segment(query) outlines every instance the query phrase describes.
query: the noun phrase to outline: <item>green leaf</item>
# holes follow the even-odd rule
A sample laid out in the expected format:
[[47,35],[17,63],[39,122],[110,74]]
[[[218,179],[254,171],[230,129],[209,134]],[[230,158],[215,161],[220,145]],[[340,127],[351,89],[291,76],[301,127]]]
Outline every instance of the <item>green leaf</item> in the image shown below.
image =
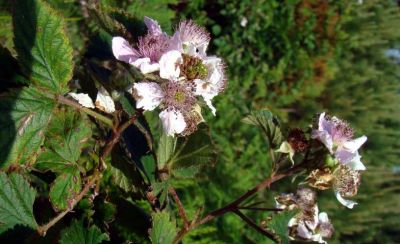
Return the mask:
[[262,129],[266,136],[267,136],[270,147],[274,149],[280,146],[283,137],[280,129],[278,119],[268,110],[259,110],[261,111],[257,111],[253,112],[242,120],[245,123],[258,126]]
[[0,172],[0,218],[0,233],[12,228],[16,225],[21,225],[28,226],[34,229],[38,227],[33,214],[33,205],[35,198],[36,192],[22,176],[15,173],[8,176],[4,173]]
[[212,165],[216,158],[216,152],[212,141],[210,136],[208,127],[204,125],[199,125],[198,130],[194,133],[187,137],[180,137],[178,140],[176,148],[177,148],[176,153],[171,161],[173,165],[173,169],[177,169],[185,167],[196,166]]
[[24,71],[33,83],[41,87],[47,88],[53,92],[62,93],[67,91],[67,83],[72,77],[73,68],[72,57],[72,48],[70,45],[64,29],[65,26],[63,18],[51,8],[48,4],[41,0],[25,0],[23,1],[14,1],[13,21],[15,38],[14,42],[18,57]]
[[288,224],[290,219],[294,217],[297,213],[296,211],[284,211],[280,213],[273,216],[272,221],[271,219],[268,223],[268,228],[272,230],[279,238],[280,239],[280,243],[285,244],[289,244],[290,242],[288,230]]
[[52,203],[55,209],[59,211],[62,210],[66,210],[72,202],[73,198],[77,196],[81,190],[81,180],[80,171],[75,168],[67,170],[67,171],[56,178],[50,190],[49,196]]
[[181,168],[173,169],[172,172],[173,175],[178,178],[193,178],[195,175],[199,173],[200,169],[200,167],[196,166],[192,166],[185,168]]
[[43,95],[43,92],[35,88],[25,88],[20,91],[12,94],[8,97],[0,101],[0,124],[2,128],[0,132],[0,159],[1,167],[4,168],[12,164],[25,164],[30,165],[34,163],[39,153],[44,140],[44,136],[46,128],[51,118],[53,110],[55,106],[54,102]]
[[70,226],[62,231],[61,233],[60,244],[96,244],[101,243],[104,241],[108,241],[109,239],[108,235],[105,233],[101,233],[100,229],[96,226],[94,225],[89,228],[85,227],[82,220],[78,221],[79,220],[74,220]]
[[91,129],[87,120],[84,120],[80,114],[68,109],[60,109],[55,112],[56,115],[50,124],[46,133],[46,138],[44,152],[38,157],[36,166],[38,169],[45,170],[49,169],[55,172],[64,172],[64,170],[73,167],[79,167],[78,162],[82,149],[85,145],[85,143],[91,136]]
[[152,215],[153,225],[152,223],[152,228],[150,232],[150,238],[153,244],[168,244],[172,243],[177,231],[175,222],[171,220],[168,212],[164,211],[160,212],[157,212]]
[[165,166],[169,161],[174,153],[176,145],[177,140],[176,137],[167,136],[164,132],[161,135],[158,146],[157,151],[158,168],[161,169],[165,167]]

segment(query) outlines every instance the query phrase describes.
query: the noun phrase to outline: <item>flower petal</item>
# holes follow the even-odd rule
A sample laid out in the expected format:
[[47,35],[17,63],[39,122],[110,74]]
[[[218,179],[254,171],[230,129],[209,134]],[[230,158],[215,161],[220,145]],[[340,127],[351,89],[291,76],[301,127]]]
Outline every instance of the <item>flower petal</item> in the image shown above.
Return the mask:
[[358,204],[359,203],[349,200],[345,199],[341,196],[339,192],[335,192],[335,194],[337,199],[340,203],[348,208],[352,209],[354,206]]
[[361,171],[366,170],[366,167],[364,165],[361,161],[361,157],[357,151],[355,157],[353,157],[353,158],[348,164],[347,162],[347,166],[351,168],[352,170]]
[[183,62],[182,56],[180,52],[175,50],[173,50],[167,52],[161,56],[159,63],[160,67],[160,77],[165,79],[174,80],[175,80],[179,77],[180,73],[180,69],[179,65]]
[[82,93],[75,93],[72,92],[68,93],[71,97],[78,101],[78,103],[85,107],[90,108],[95,108],[95,106],[92,100],[89,96],[88,94]]
[[144,22],[148,30],[148,33],[151,34],[157,35],[162,34],[162,31],[160,26],[157,21],[154,20],[146,16],[144,18]]
[[148,111],[154,110],[162,101],[164,97],[164,94],[161,88],[157,83],[153,82],[141,82],[133,84],[133,87],[136,100],[136,106],[137,108],[141,108]]
[[113,37],[112,42],[112,50],[114,55],[118,60],[131,64],[136,61],[139,57],[140,56],[138,52],[133,48],[130,45],[124,38],[120,37]]
[[115,105],[113,100],[108,93],[103,87],[101,87],[98,92],[95,104],[97,108],[105,112],[109,113],[113,113],[115,110]]
[[367,141],[367,137],[366,136],[362,136],[356,139],[344,142],[342,146],[351,152],[355,152]]
[[211,101],[211,99],[205,99],[205,101],[207,105],[210,109],[213,115],[215,116],[216,114],[216,109],[213,105]]
[[186,127],[186,123],[183,116],[181,112],[174,110],[163,110],[159,115],[160,118],[162,122],[163,128],[165,132],[168,136],[174,136],[174,134],[178,134],[182,132],[183,132]]

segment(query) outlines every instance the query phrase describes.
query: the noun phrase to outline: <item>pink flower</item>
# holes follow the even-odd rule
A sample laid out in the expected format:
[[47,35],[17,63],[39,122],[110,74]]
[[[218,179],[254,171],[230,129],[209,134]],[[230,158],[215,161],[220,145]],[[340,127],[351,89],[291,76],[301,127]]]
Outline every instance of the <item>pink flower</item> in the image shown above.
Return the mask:
[[347,123],[335,117],[330,118],[326,118],[325,113],[321,113],[318,123],[318,129],[314,129],[312,132],[312,138],[320,140],[327,148],[331,154],[335,155],[336,159],[342,164],[349,166],[352,170],[365,170],[365,167],[361,161],[361,157],[358,152],[358,149],[366,142],[367,138],[366,135],[353,140],[353,131]]

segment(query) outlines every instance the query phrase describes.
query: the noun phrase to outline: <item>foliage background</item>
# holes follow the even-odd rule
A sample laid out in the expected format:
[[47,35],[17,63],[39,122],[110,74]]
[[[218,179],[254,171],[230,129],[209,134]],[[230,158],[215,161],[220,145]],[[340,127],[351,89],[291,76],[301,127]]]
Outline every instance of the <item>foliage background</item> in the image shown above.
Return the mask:
[[[269,159],[264,140],[257,129],[241,123],[241,119],[252,110],[268,106],[288,127],[307,128],[314,116],[321,111],[326,111],[349,121],[356,130],[356,135],[368,134],[368,141],[362,152],[363,158],[368,169],[364,176],[357,199],[359,205],[353,210],[344,209],[333,198],[332,192],[325,192],[320,195],[320,208],[331,216],[336,230],[332,243],[395,243],[400,241],[400,190],[399,186],[400,122],[400,79],[399,60],[387,58],[386,50],[400,48],[400,11],[396,1],[367,0],[362,4],[349,0],[332,1],[312,0],[272,0],[244,1],[203,0],[185,1],[165,0],[133,1],[101,0],[101,4],[110,9],[121,8],[138,18],[148,16],[156,19],[167,30],[181,19],[191,18],[208,29],[212,34],[211,52],[224,58],[228,68],[229,85],[227,91],[216,99],[217,117],[207,116],[212,136],[218,148],[219,156],[214,166],[202,173],[200,182],[187,181],[182,183],[178,189],[184,204],[189,210],[189,215],[193,217],[195,209],[205,205],[205,210],[212,210],[232,200],[265,177],[269,170],[267,163]],[[144,211],[150,207],[143,201],[116,188],[92,203],[82,201],[76,215],[92,216],[96,224],[101,227],[112,226],[111,240],[118,241],[126,239],[136,242],[145,242],[149,220]],[[96,49],[94,43],[103,43],[109,41],[93,20],[88,20],[78,1],[60,0],[49,0],[48,2],[66,18],[69,36],[74,49],[74,55],[77,73],[85,74],[83,65],[88,58],[100,59],[110,55],[110,51]],[[263,243],[266,239],[248,228],[235,216],[227,215],[192,232],[184,241],[188,243]],[[1,1],[0,18],[0,40],[3,47],[15,56],[9,1]],[[7,69],[2,68],[0,88],[5,89],[11,86]],[[20,238],[18,229],[1,235],[3,239]],[[276,192],[291,191],[289,182],[271,190]],[[51,241],[58,232],[64,226],[59,226],[46,237]],[[250,214],[260,221],[266,218],[266,214],[258,212]],[[273,197],[268,190],[260,198]],[[71,219],[67,218],[62,225],[68,226]],[[48,203],[34,203],[43,208]],[[96,211],[89,210],[93,203]],[[105,204],[97,203],[106,199]],[[106,222],[96,222],[107,218]]]

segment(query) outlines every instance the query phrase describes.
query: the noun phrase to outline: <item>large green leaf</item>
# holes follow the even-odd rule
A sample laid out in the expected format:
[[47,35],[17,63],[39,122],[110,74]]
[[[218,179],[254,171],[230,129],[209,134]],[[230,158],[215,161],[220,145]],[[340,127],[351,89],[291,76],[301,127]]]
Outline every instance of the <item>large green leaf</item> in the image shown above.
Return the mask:
[[0,101],[0,124],[2,128],[0,131],[0,159],[1,167],[5,168],[13,163],[18,164],[25,164],[30,165],[34,163],[36,159],[44,140],[44,132],[50,120],[55,104],[53,101],[42,95],[43,92],[35,88],[25,88],[17,93],[14,93]]
[[50,199],[55,209],[59,211],[67,209],[72,203],[74,197],[78,195],[81,189],[81,178],[79,170],[75,168],[71,168],[64,173],[57,177],[54,182],[49,193]]
[[108,235],[105,233],[101,233],[100,229],[96,226],[94,225],[89,228],[88,229],[85,225],[84,227],[83,221],[74,220],[70,226],[62,231],[61,233],[60,244],[96,244],[101,243],[104,241],[108,241],[109,239]]
[[176,145],[176,137],[168,136],[164,133],[162,133],[160,139],[157,150],[157,160],[158,168],[161,169],[166,165],[171,158],[174,153]]
[[185,167],[193,167],[191,168],[198,167],[208,165],[212,165],[216,158],[216,152],[212,141],[210,136],[208,127],[204,125],[199,125],[198,130],[194,133],[187,137],[182,137],[178,139],[176,152],[171,161],[172,161],[173,169],[177,169]]
[[53,92],[62,93],[66,92],[66,88],[67,82],[71,79],[73,70],[72,57],[72,48],[70,45],[64,29],[65,24],[62,17],[51,8],[48,4],[41,0],[19,0],[14,2],[13,21],[15,38],[14,43],[18,54],[18,58],[24,71],[34,84],[48,89]]
[[260,127],[263,131],[268,139],[271,148],[275,149],[275,148],[279,147],[282,141],[282,137],[283,137],[280,129],[278,119],[268,110],[261,110],[253,112],[242,120],[245,123],[255,125]]
[[46,134],[45,148],[42,149],[42,153],[38,158],[36,167],[43,170],[47,170],[49,169],[55,172],[64,172],[64,170],[73,167],[79,167],[78,161],[80,157],[82,148],[84,147],[85,143],[91,136],[91,129],[88,121],[84,120],[80,114],[68,109],[55,110],[55,115],[48,128]]
[[164,211],[160,212],[155,212],[152,216],[153,221],[152,228],[150,232],[150,238],[153,244],[168,244],[172,243],[176,234],[176,225],[174,221],[171,221],[170,217],[168,212]]
[[28,226],[34,229],[38,227],[33,214],[33,205],[35,198],[36,193],[34,189],[30,187],[29,183],[20,175],[14,173],[9,176],[0,171],[0,233],[2,233],[8,229],[12,228],[16,225],[21,225]]

